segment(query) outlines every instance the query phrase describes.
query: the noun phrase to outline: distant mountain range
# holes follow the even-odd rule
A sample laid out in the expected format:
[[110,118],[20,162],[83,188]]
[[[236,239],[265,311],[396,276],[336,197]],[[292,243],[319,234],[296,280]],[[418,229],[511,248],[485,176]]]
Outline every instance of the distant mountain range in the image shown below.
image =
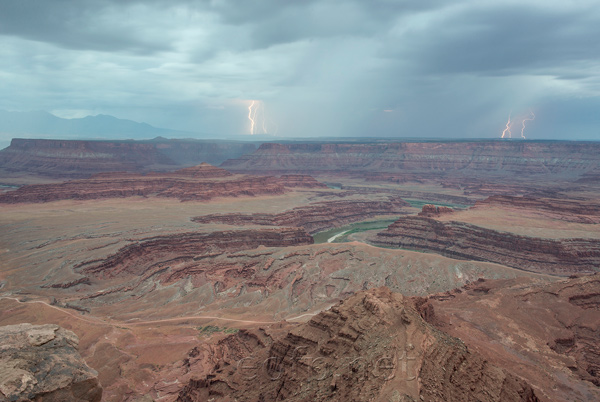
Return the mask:
[[0,110],[0,142],[7,141],[14,137],[56,138],[87,139],[93,138],[110,139],[148,139],[158,136],[189,136],[193,133],[155,127],[148,124],[118,118],[108,115],[87,116],[83,118],[63,119],[45,111],[15,112]]

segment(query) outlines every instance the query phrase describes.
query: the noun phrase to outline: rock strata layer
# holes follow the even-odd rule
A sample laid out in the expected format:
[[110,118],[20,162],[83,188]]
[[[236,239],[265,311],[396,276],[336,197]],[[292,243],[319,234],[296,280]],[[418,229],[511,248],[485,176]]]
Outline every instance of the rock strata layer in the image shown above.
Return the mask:
[[600,266],[600,241],[595,239],[547,239],[523,236],[492,230],[461,222],[441,222],[427,217],[402,217],[385,230],[369,238],[376,245],[388,246],[434,252],[451,258],[492,262],[528,271],[566,276],[577,273],[596,273]]
[[308,174],[338,172],[344,174],[355,172],[363,175],[372,172],[402,173],[427,172],[431,174],[454,172],[509,174],[516,172],[520,175],[539,174],[559,174],[569,172],[580,174],[592,171],[599,166],[600,145],[596,143],[496,141],[448,141],[446,142],[410,142],[376,143],[285,144],[269,143],[262,144],[254,153],[244,155],[236,159],[225,161],[221,166],[235,172],[304,173]]
[[277,195],[285,193],[288,187],[322,188],[327,187],[310,176],[290,175],[279,178],[268,176],[233,175],[227,171],[204,163],[199,166],[181,169],[170,173],[151,172],[145,175],[129,173],[104,173],[95,175],[88,179],[74,180],[62,183],[30,185],[0,195],[0,203],[45,202],[64,200],[83,200],[132,197],[136,196],[177,198],[183,201],[204,201],[219,197],[255,196],[264,195]]
[[216,223],[240,226],[248,225],[291,226],[302,227],[310,233],[315,233],[322,230],[372,218],[382,215],[393,215],[406,214],[406,208],[410,205],[399,198],[391,197],[386,201],[346,200],[321,202],[312,204],[308,206],[299,207],[277,214],[219,214],[202,216],[193,218],[193,221],[200,223]]
[[102,395],[102,389],[98,381],[97,373],[85,364],[78,351],[78,339],[75,334],[56,325],[41,325],[20,324],[0,327],[0,402],[15,401],[65,402],[87,401],[100,402]]
[[213,372],[202,378],[190,381],[180,394],[178,401],[187,402],[211,400],[216,401],[439,401],[538,401],[534,392],[526,382],[506,371],[491,364],[476,353],[471,352],[459,339],[446,335],[424,321],[416,310],[413,300],[391,292],[385,287],[364,292],[360,292],[274,340],[270,345],[257,345],[235,359],[222,359]]
[[[191,232],[172,235],[159,236],[142,240],[124,247],[98,264],[90,264],[83,269],[86,274],[107,278],[122,276],[156,274],[158,270],[162,272],[174,265],[197,260],[201,260],[203,256],[228,252],[253,249],[259,246],[272,247],[282,247],[313,244],[313,238],[301,228],[281,228],[279,229],[244,230],[204,233]],[[83,263],[79,266],[84,266],[89,264]]]
[[95,173],[124,171],[141,172],[156,170],[173,170],[180,166],[191,166],[204,162],[212,164],[218,164],[229,158],[234,158],[257,149],[255,144],[232,141],[213,141],[157,139],[150,141],[101,141],[26,139],[13,139],[10,146],[0,151],[0,168],[10,173],[37,175],[53,178],[66,179],[86,178]]

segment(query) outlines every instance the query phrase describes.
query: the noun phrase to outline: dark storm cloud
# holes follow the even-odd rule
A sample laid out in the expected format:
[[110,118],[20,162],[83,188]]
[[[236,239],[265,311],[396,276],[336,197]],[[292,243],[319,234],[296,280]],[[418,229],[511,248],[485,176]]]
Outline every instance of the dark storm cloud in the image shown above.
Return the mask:
[[266,47],[277,44],[307,39],[313,39],[340,36],[368,36],[375,35],[389,28],[398,16],[407,13],[434,7],[437,2],[389,1],[374,0],[369,2],[359,1],[344,1],[340,0],[326,1],[311,0],[307,1],[289,1],[268,0],[252,2],[226,1],[218,2],[211,8],[218,13],[225,23],[236,25],[248,25],[254,47]]
[[71,49],[109,51],[128,51],[136,53],[150,53],[168,49],[170,44],[158,36],[146,39],[140,31],[140,25],[133,22],[144,12],[145,3],[129,1],[117,2],[94,0],[52,0],[24,0],[22,1],[1,1],[0,6],[0,35],[15,36],[34,41],[45,42]]
[[[596,120],[576,110],[592,111],[600,102],[600,11],[595,0],[567,2],[532,0],[463,1],[337,0],[204,0],[21,0],[0,2],[0,108],[17,110],[46,109],[65,116],[104,113],[179,129],[227,134],[248,132],[247,109],[250,99],[263,100],[268,117],[283,135],[385,135],[494,137],[510,112],[519,113],[538,108],[552,109],[565,128],[572,119],[582,137],[597,136]],[[530,125],[533,135],[537,127],[546,127],[536,134],[560,136],[539,121]]]
[[572,67],[572,63],[579,63],[586,60],[600,61],[600,14],[596,9],[566,10],[549,10],[524,5],[508,6],[499,5],[494,7],[471,9],[450,16],[438,22],[434,28],[417,34],[407,52],[417,67],[431,73],[467,73],[497,75],[505,75],[522,73],[555,74],[560,67]]

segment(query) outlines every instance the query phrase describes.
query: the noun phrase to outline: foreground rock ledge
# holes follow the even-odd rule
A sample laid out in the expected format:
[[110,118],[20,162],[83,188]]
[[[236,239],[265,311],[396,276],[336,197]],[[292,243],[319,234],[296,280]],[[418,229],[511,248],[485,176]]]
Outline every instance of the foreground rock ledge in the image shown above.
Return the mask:
[[102,389],[98,381],[97,372],[86,365],[78,351],[78,339],[75,334],[56,325],[34,325],[25,323],[0,327],[0,402],[9,401],[26,401],[30,400],[42,402],[100,401],[102,396]]
[[[242,401],[253,402],[284,401],[307,402],[330,401],[375,401],[379,402],[438,401],[466,401],[499,402],[509,401],[540,402],[527,382],[485,360],[478,354],[469,350],[460,340],[437,330],[422,318],[413,299],[404,297],[384,287],[355,294],[276,339],[268,347],[258,336],[241,331],[230,338],[239,338],[241,342],[228,342],[233,345],[252,345],[252,347],[240,348],[235,360],[228,361],[227,353],[219,360],[212,373],[189,382],[179,395],[178,402],[219,401],[223,402]],[[257,341],[243,340],[254,337]]]

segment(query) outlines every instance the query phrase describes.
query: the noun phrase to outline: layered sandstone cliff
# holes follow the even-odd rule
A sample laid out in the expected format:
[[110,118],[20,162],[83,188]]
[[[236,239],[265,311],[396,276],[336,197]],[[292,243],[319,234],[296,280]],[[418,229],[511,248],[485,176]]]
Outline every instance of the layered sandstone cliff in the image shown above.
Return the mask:
[[254,143],[244,143],[232,141],[213,141],[157,139],[150,141],[105,141],[71,140],[13,139],[9,147],[0,151],[0,168],[10,173],[38,175],[56,178],[85,178],[95,173],[117,171],[143,172],[153,170],[173,170],[180,166],[195,165],[203,162],[218,164],[229,158],[234,158],[253,151],[257,148]]
[[399,198],[390,197],[385,201],[348,200],[320,202],[286,211],[278,214],[222,214],[201,216],[193,218],[193,221],[200,223],[217,223],[240,226],[249,225],[288,226],[302,227],[310,233],[315,233],[322,230],[331,228],[384,215],[393,215],[406,214],[406,208],[410,205]]
[[243,401],[391,401],[455,401],[462,400],[499,401],[538,401],[535,393],[527,383],[508,372],[493,365],[477,354],[470,351],[460,340],[444,334],[425,322],[418,313],[412,300],[391,292],[386,288],[379,288],[357,294],[314,317],[308,322],[275,339],[270,345],[258,344],[240,354],[236,360],[224,357],[209,375],[190,382],[181,392],[178,400],[184,402],[211,400],[218,401],[238,400]]
[[[281,247],[312,244],[314,239],[301,228],[282,228],[278,229],[242,230],[219,232],[201,233],[195,232],[172,235],[159,236],[141,240],[122,248],[118,252],[99,263],[81,263],[79,267],[86,266],[83,270],[86,274],[104,278],[127,276],[155,275],[167,271],[179,264],[201,260],[204,256],[251,249],[261,246],[270,247]],[[192,271],[187,271],[185,275],[190,275]]]
[[19,324],[0,327],[0,401],[77,402],[81,401],[100,402],[102,395],[102,389],[98,381],[98,374],[85,364],[78,351],[78,339],[75,334],[56,325],[41,325]]
[[559,275],[569,275],[575,273],[590,273],[597,272],[600,266],[600,241],[593,239],[547,239],[523,236],[492,230],[461,222],[442,222],[423,217],[402,217],[385,230],[371,237],[371,241],[377,245],[405,248],[414,250],[434,252],[452,258],[493,262],[524,270]]
[[205,163],[198,166],[181,169],[174,172],[139,174],[121,172],[97,174],[88,179],[83,179],[53,184],[43,184],[23,186],[16,190],[0,194],[0,203],[41,202],[48,202],[62,200],[82,200],[131,197],[135,196],[176,198],[182,201],[198,200],[203,201],[218,197],[250,196],[283,194],[287,187],[323,188],[327,187],[310,176],[284,176],[280,178],[265,176],[233,175],[227,171]]
[[472,142],[449,141],[445,142],[406,142],[384,143],[284,144],[268,143],[262,144],[256,152],[234,159],[226,161],[221,165],[231,171],[263,173],[269,172],[320,173],[335,172],[344,173],[359,172],[363,174],[370,172],[428,172],[433,174],[448,172],[469,172],[477,174],[484,172],[511,174],[548,174],[567,173],[582,174],[598,167],[599,162],[600,145],[595,143],[512,141],[482,141]]

